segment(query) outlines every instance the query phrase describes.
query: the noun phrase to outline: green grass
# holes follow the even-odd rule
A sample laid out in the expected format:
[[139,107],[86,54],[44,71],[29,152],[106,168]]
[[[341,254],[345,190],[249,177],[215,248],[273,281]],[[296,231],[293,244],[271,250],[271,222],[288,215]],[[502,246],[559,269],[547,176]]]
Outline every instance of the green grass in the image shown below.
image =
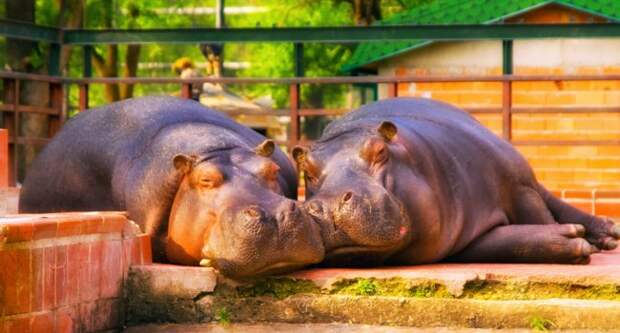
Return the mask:
[[557,328],[557,325],[553,322],[549,320],[539,316],[535,316],[531,318],[530,317],[529,324],[531,329],[535,331],[548,331]]
[[217,310],[216,313],[215,317],[216,321],[220,324],[230,324],[231,322],[231,314],[228,310],[228,309],[224,307]]

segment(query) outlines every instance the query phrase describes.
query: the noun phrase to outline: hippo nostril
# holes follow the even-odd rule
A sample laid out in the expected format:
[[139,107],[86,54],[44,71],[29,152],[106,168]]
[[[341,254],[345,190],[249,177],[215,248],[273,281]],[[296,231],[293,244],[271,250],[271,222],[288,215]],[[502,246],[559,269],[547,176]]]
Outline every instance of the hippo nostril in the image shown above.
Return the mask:
[[345,203],[351,200],[351,199],[353,195],[353,193],[349,191],[345,193],[342,198],[342,202]]
[[288,203],[286,207],[288,212],[294,212],[297,208],[297,206],[295,202],[292,202]]

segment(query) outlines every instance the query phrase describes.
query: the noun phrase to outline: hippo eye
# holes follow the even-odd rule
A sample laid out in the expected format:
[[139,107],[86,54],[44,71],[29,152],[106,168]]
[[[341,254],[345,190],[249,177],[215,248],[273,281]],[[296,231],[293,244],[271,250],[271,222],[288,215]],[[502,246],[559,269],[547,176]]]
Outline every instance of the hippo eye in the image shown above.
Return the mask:
[[217,167],[213,166],[208,166],[202,170],[198,179],[198,185],[203,188],[214,188],[218,187],[224,182],[224,178],[223,174],[219,171]]
[[218,186],[216,181],[215,181],[212,179],[200,179],[199,183],[201,187],[209,188],[213,188]]
[[264,164],[263,164],[258,173],[262,178],[268,181],[276,181],[278,177],[280,171],[280,167],[275,163],[270,161]]
[[386,143],[383,139],[375,138],[371,138],[366,141],[362,148],[360,152],[360,157],[367,162],[370,166],[379,166],[383,164],[387,161],[389,157],[389,153],[388,148]]

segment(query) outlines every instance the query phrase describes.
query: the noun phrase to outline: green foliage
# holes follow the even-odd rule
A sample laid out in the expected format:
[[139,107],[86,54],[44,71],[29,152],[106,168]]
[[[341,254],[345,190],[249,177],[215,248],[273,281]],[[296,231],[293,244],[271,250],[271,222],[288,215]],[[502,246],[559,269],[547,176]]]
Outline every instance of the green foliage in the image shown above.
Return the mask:
[[557,325],[553,322],[552,321],[539,316],[535,316],[530,318],[529,323],[531,329],[535,331],[548,331],[552,329],[557,328]]
[[[129,29],[214,27],[215,15],[198,15],[179,13],[162,13],[161,10],[185,9],[195,7],[215,7],[215,0],[185,0],[181,1],[159,0],[85,0],[84,27],[92,29],[108,28]],[[271,0],[226,0],[226,7],[250,6],[262,9],[254,13],[226,16],[226,25],[232,27],[349,26],[353,24],[353,8],[349,2],[336,0],[293,0],[289,1]],[[289,77],[294,75],[293,45],[289,43],[230,43],[225,45],[224,52],[225,62],[231,61],[251,64],[248,69],[225,69],[224,76],[261,77]],[[304,44],[304,75],[310,77],[341,75],[340,69],[350,58],[355,45],[326,44]],[[151,44],[141,46],[140,64],[157,63],[171,64],[180,57],[186,56],[197,62],[206,61],[196,45],[182,44]],[[303,85],[301,91],[302,106],[311,108],[332,107],[344,107],[346,94],[350,88],[345,85]],[[271,95],[275,102],[275,107],[282,108],[288,105],[288,85],[258,85],[228,86],[235,92],[250,99]],[[59,23],[59,1],[47,0],[36,0],[36,24],[55,25]],[[429,0],[380,0],[384,18],[407,8]],[[136,85],[135,96],[178,93],[180,89],[177,85],[153,85]],[[81,49],[75,48],[70,57],[67,75],[74,77],[82,77],[83,60]],[[170,76],[175,75],[168,66],[157,68],[142,66],[137,75],[141,77]],[[90,91],[90,101],[93,106],[104,104],[103,85],[92,85]],[[77,89],[72,89],[70,96],[70,105],[75,106],[78,98]],[[0,40],[0,65],[5,63],[4,41]],[[125,56],[125,47],[120,47],[118,59],[121,63]],[[104,46],[96,46],[97,53],[103,54],[107,51]],[[4,10],[4,6],[0,6],[0,15]]]
[[216,312],[215,318],[218,323],[223,324],[230,324],[231,322],[231,315],[230,311],[227,308],[223,307],[219,309]]
[[58,24],[58,19],[59,9],[57,1],[45,0],[36,0],[35,5],[35,22],[40,25],[55,26]]

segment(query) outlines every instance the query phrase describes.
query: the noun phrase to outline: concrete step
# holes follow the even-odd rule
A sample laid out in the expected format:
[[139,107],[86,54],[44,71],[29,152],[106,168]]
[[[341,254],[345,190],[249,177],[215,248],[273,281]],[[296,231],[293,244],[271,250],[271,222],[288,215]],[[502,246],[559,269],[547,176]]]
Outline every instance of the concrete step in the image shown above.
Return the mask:
[[535,326],[559,329],[619,329],[620,321],[620,251],[595,255],[591,264],[586,266],[558,265],[468,264],[439,264],[419,266],[364,269],[312,269],[287,275],[242,282],[226,279],[210,269],[194,267],[178,267],[170,265],[148,265],[132,267],[126,288],[127,302],[127,320],[130,325],[158,322],[204,323],[213,321],[228,322],[341,323],[419,327],[500,328],[531,328]]

